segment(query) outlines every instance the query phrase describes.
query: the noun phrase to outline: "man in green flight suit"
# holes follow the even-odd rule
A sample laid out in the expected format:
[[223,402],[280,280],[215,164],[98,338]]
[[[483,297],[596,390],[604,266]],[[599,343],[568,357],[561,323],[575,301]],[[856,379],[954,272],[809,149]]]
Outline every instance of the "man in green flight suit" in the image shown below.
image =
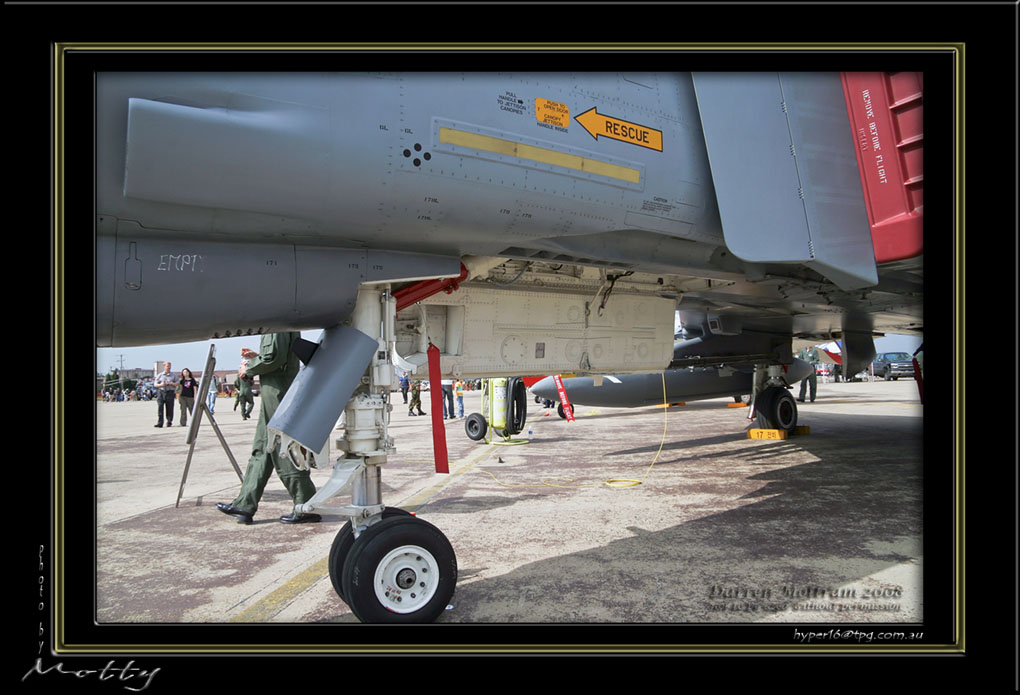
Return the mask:
[[252,385],[255,378],[246,372],[245,378],[240,376],[235,379],[234,385],[237,392],[237,401],[241,407],[242,419],[250,419],[253,408],[253,398]]
[[[238,523],[251,524],[265,487],[274,468],[297,506],[304,503],[314,495],[316,490],[308,471],[295,468],[285,457],[281,456],[278,444],[269,449],[270,441],[267,425],[299,371],[299,360],[290,349],[301,334],[297,332],[264,335],[261,340],[259,354],[240,368],[241,375],[259,376],[261,404],[260,414],[249,460],[239,495],[231,504],[216,503],[219,510],[238,519]],[[304,523],[321,521],[318,514],[299,514],[293,509],[290,514],[279,518],[282,523]]]

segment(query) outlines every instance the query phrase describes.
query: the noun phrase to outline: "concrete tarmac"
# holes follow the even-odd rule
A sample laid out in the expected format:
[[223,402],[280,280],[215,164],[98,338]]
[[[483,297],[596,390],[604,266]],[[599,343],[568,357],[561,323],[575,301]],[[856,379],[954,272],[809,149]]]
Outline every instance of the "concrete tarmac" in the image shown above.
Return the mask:
[[[530,442],[508,445],[473,442],[464,434],[463,419],[445,421],[451,473],[434,473],[431,402],[423,398],[428,417],[409,417],[396,391],[390,429],[397,451],[382,471],[384,503],[411,511],[444,531],[455,549],[459,569],[456,593],[438,623],[609,623],[916,622],[922,620],[922,411],[913,379],[894,382],[820,384],[817,402],[800,404],[800,421],[811,433],[781,441],[748,439],[747,408],[728,407],[729,398],[677,406],[627,409],[577,407],[573,423],[529,401]],[[188,452],[185,427],[155,429],[155,402],[97,403],[97,622],[102,623],[352,623],[358,621],[332,588],[327,567],[328,551],[345,518],[326,515],[319,524],[284,525],[277,519],[291,510],[290,498],[274,473],[252,525],[243,525],[217,511],[214,503],[232,501],[241,483],[208,422],[202,424],[180,504],[175,506]],[[243,472],[257,420],[242,420],[231,399],[219,399],[214,416]],[[466,393],[465,415],[479,410],[480,392]],[[318,488],[330,477],[329,468],[311,472]]]

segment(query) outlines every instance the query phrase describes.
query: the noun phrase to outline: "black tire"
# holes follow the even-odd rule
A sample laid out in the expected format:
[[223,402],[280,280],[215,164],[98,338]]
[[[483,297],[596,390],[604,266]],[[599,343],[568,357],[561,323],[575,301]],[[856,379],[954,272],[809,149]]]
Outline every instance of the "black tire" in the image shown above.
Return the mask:
[[479,413],[472,413],[465,421],[465,431],[468,437],[474,441],[478,441],[484,438],[487,432],[488,426],[487,422],[483,416]]
[[[566,419],[566,415],[562,403],[558,403],[557,406],[557,413],[561,418]],[[574,410],[573,404],[571,404],[570,407],[571,414],[573,414]]]
[[[352,524],[349,520],[337,534],[332,544],[328,558],[329,575],[334,589],[338,596],[346,602],[342,587],[342,577],[344,564],[355,541]],[[397,507],[388,507],[381,512],[383,519],[399,516],[411,516],[410,512]]]
[[753,399],[755,420],[755,427],[762,429],[773,429],[768,415],[771,401],[775,394],[775,388],[768,388],[759,394]]
[[891,372],[892,371],[887,368],[885,371],[884,376],[884,381],[888,381],[892,380]]
[[784,430],[792,434],[797,422],[797,411],[796,400],[787,389],[779,387],[770,387],[759,396],[756,406],[756,422],[759,428]]
[[454,593],[457,577],[457,565],[454,550],[446,538],[434,525],[412,516],[401,516],[384,520],[369,528],[356,539],[345,563],[342,582],[346,601],[358,619],[366,623],[429,623],[437,619],[445,609]]

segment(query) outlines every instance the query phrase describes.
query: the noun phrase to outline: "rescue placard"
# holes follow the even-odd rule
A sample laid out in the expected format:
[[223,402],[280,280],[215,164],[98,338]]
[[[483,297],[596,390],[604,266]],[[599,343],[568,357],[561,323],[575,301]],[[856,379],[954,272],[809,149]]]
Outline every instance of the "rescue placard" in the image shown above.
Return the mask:
[[601,114],[594,107],[574,118],[593,138],[605,137],[662,152],[663,148],[662,132],[652,128]]
[[540,98],[536,98],[536,119],[541,123],[565,128],[569,126],[570,122],[569,107],[564,104]]

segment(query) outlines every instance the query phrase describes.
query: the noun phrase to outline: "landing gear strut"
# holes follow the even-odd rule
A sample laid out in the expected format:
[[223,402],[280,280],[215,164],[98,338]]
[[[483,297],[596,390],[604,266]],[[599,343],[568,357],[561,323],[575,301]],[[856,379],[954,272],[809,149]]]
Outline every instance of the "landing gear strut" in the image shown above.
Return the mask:
[[[440,616],[452,599],[457,579],[457,561],[451,544],[435,526],[398,508],[382,505],[381,469],[395,448],[387,432],[391,406],[388,400],[393,372],[395,299],[380,288],[362,287],[350,326],[377,342],[366,374],[347,403],[343,440],[336,443],[344,455],[334,464],[332,477],[297,512],[327,511],[346,516],[350,519],[336,535],[328,556],[330,580],[336,593],[362,622],[395,623],[431,622]],[[327,506],[327,500],[349,492],[352,503],[344,506]]]

